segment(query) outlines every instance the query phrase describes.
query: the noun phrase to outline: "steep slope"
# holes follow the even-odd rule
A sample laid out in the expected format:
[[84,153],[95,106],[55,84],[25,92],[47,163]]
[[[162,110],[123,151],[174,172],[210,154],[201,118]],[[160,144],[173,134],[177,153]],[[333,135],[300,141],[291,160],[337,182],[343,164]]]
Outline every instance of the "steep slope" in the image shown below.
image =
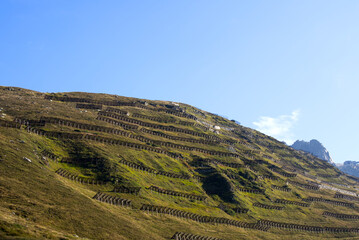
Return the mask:
[[13,87],[0,87],[1,118],[0,123],[0,239],[170,239],[177,232],[224,239],[316,239],[358,236],[357,219],[357,193],[358,179],[343,174],[330,164],[311,155],[293,149],[272,138],[254,130],[239,125],[229,120],[185,104],[123,97],[113,95],[72,92],[47,94]]
[[300,141],[298,140],[291,145],[291,147],[297,150],[301,150],[312,154],[317,157],[330,163],[334,165],[335,164],[330,156],[329,152],[327,150],[318,140],[313,139],[308,142],[304,141]]

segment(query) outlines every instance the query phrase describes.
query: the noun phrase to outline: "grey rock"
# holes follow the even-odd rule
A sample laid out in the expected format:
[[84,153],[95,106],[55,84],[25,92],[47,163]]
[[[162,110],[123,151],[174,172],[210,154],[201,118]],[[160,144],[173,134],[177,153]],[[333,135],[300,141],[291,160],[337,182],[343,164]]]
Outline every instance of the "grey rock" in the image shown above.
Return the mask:
[[359,161],[346,161],[342,164],[337,164],[337,167],[343,172],[353,176],[359,177]]
[[291,147],[297,150],[299,150],[307,152],[315,156],[332,164],[335,165],[335,164],[330,156],[329,152],[327,150],[318,140],[313,139],[309,141],[311,142],[301,141],[297,140]]

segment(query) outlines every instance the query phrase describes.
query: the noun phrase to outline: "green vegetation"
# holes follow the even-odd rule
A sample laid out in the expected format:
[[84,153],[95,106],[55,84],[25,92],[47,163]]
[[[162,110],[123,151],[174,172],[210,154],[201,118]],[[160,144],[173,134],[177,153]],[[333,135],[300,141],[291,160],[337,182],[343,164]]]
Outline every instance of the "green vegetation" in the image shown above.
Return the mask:
[[[347,191],[357,194],[358,180],[341,173],[326,162],[309,155],[293,150],[274,139],[254,130],[238,125],[232,121],[181,103],[137,99],[104,94],[78,93],[66,93],[46,94],[24,89],[0,87],[1,120],[9,122],[22,120],[22,126],[18,128],[3,127],[0,123],[0,239],[169,239],[177,231],[226,239],[326,239],[359,237],[359,233],[349,232],[338,233],[326,232],[295,231],[288,229],[270,228],[266,231],[217,224],[203,223],[163,214],[150,214],[139,209],[145,204],[167,207],[204,216],[225,218],[254,224],[261,219],[285,223],[295,223],[309,226],[328,227],[357,228],[358,220],[342,219],[322,215],[325,211],[341,214],[359,215],[358,202],[334,198],[336,191]],[[128,118],[151,124],[157,124],[182,129],[181,132],[147,128],[174,137],[182,137],[183,142],[143,132],[141,128],[130,130],[96,119],[99,109],[76,109],[76,102],[64,101],[71,98],[83,99],[92,104],[102,104],[102,111],[106,111],[107,106],[128,112]],[[117,129],[140,138],[135,138],[89,128],[85,129],[74,125],[47,123],[36,125],[34,121],[29,126],[25,120],[40,120],[43,116],[67,119],[78,123]],[[36,133],[36,129],[62,133],[90,135],[128,142],[129,146],[119,145],[99,140],[73,139],[69,137],[47,137]],[[323,202],[314,202],[308,207],[291,204],[274,203],[277,198],[301,203],[307,197],[323,198],[346,203],[353,203],[354,207],[334,205]],[[110,196],[131,200],[131,207],[122,207],[92,199],[100,191]],[[115,186],[141,187],[138,194],[112,192]],[[164,194],[146,189],[153,185],[160,188],[187,194],[187,197]],[[254,203],[284,207],[281,211],[253,206]],[[80,178],[63,177],[55,173],[59,168]],[[81,183],[79,179],[98,180],[104,185]],[[142,146],[152,146],[159,151],[135,148],[132,143]],[[191,199],[188,194],[206,196],[206,201]],[[327,188],[307,189],[302,186],[315,186],[323,183]],[[217,140],[219,144],[208,144],[200,140]],[[57,96],[64,100],[48,99],[44,96]],[[287,179],[304,185],[287,184]],[[32,131],[27,131],[27,127],[32,127]],[[155,142],[146,142],[145,138]],[[192,144],[188,139],[196,140]],[[120,163],[124,159],[128,164]],[[284,191],[280,187],[291,190]],[[160,143],[175,143],[165,145]]]

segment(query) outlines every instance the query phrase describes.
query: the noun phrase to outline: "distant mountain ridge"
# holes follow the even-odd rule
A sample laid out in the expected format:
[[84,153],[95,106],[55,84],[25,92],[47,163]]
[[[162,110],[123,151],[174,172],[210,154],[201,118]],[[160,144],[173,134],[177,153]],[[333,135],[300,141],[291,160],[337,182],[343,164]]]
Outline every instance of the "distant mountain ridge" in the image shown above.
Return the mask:
[[337,164],[337,167],[343,172],[353,176],[359,177],[359,161],[346,161],[342,164]]
[[330,156],[329,152],[327,150],[318,140],[314,139],[313,139],[308,142],[301,140],[302,141],[298,140],[293,144],[292,143],[291,147],[297,150],[301,150],[309,153],[315,156],[332,164],[335,165],[335,164]]

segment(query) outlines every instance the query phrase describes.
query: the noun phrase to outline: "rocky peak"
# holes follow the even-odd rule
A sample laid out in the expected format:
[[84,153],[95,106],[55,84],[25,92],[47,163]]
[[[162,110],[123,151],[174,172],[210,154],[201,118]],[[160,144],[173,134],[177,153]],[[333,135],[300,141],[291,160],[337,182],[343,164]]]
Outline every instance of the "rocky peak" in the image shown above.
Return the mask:
[[359,161],[346,161],[342,164],[337,164],[337,167],[343,172],[353,176],[359,177]]
[[323,160],[327,161],[332,164],[335,165],[333,161],[330,156],[329,152],[327,150],[318,140],[313,139],[308,142],[302,140],[302,141],[297,140],[291,147],[297,150],[301,150],[309,153]]

